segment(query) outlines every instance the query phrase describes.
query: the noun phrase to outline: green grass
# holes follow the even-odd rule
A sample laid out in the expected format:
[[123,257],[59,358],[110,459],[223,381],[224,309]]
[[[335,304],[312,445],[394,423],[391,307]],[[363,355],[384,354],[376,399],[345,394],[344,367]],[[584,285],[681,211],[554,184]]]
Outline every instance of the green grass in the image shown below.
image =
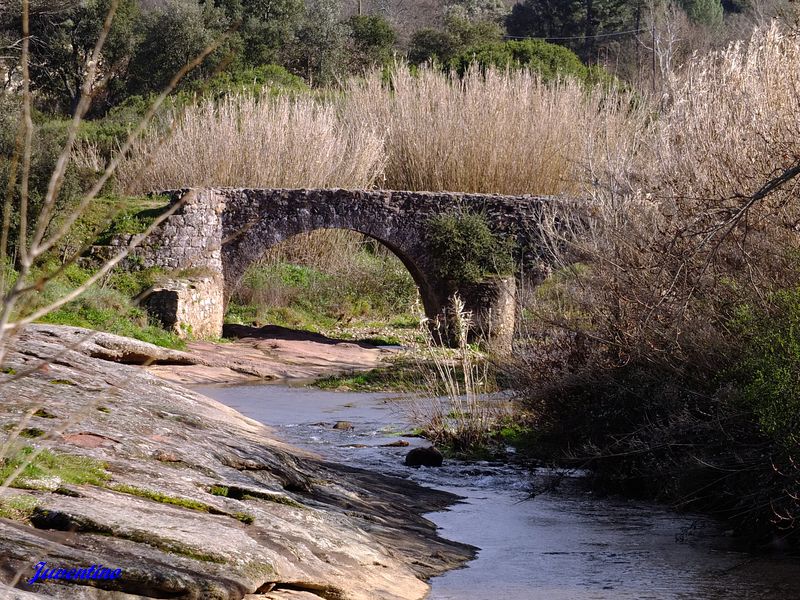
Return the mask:
[[111,289],[92,288],[80,298],[50,313],[40,320],[45,323],[67,325],[92,329],[129,337],[164,347],[176,349],[185,349],[187,343],[176,335],[150,323],[148,315],[143,309],[131,305],[130,300],[121,293]]
[[327,377],[316,381],[312,385],[321,389],[347,390],[360,392],[379,391],[415,391],[423,388],[425,384],[424,376],[415,361],[399,360],[388,366],[361,372]]
[[[152,284],[162,273],[158,268],[136,273],[113,273],[103,286],[96,284],[92,286],[79,298],[42,317],[40,322],[81,327],[112,333],[170,348],[185,349],[185,342],[176,335],[152,323],[144,310],[134,305],[131,299]],[[43,285],[41,290],[32,295],[24,308],[14,316],[19,317],[46,306],[82,285],[90,278],[93,272],[73,264],[65,268],[63,273]],[[31,277],[31,281],[36,281],[60,267],[55,260],[38,267]]]
[[234,518],[245,524],[251,524],[255,522],[255,517],[247,513],[241,512],[237,512],[232,514],[233,518]]
[[38,503],[37,499],[31,496],[25,495],[17,495],[13,496],[6,496],[0,497],[0,518],[3,518],[23,522],[27,522],[32,514]]
[[508,423],[496,432],[495,436],[498,441],[513,447],[520,453],[527,455],[534,454],[538,448],[539,438],[538,432],[534,429],[525,425],[517,423]]
[[136,496],[162,503],[214,514],[225,514],[225,513],[203,502],[189,498],[173,496],[157,491],[130,485],[117,483],[107,486],[111,489],[118,492]]
[[209,493],[217,496],[228,497],[229,492],[229,488],[227,486],[217,485],[212,485],[209,489]]
[[386,322],[393,319],[404,325],[410,322],[416,323],[416,319],[409,314],[416,295],[416,287],[410,275],[398,260],[377,255],[372,249],[364,248],[349,259],[351,263],[345,273],[323,271],[315,267],[282,262],[275,264],[256,263],[247,270],[240,286],[228,307],[226,322],[257,326],[271,324],[329,334],[344,324]]
[[115,235],[143,233],[167,208],[169,203],[168,199],[164,197],[146,197],[139,197],[111,198],[107,199],[108,208],[106,213],[108,221],[107,225],[97,236],[96,243],[101,245],[110,241]]
[[[37,489],[36,480],[52,477],[57,477],[62,483],[73,484],[86,484],[100,486],[104,485],[109,477],[103,462],[87,457],[76,456],[67,454],[59,454],[45,449],[33,460],[11,484],[14,488]],[[3,460],[0,464],[0,481],[4,481],[22,464],[28,461],[34,450],[30,445],[20,449],[13,455]]]

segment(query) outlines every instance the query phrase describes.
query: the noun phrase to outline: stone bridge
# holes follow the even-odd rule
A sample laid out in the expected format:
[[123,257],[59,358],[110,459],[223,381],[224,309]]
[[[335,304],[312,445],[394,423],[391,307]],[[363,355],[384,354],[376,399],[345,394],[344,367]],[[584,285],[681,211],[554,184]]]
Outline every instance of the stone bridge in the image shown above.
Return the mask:
[[465,284],[441,279],[438,258],[430,250],[428,221],[435,215],[458,210],[479,212],[485,216],[491,229],[499,236],[513,236],[521,263],[537,261],[539,242],[538,218],[544,198],[377,190],[189,189],[167,192],[172,202],[181,205],[136,252],[130,261],[142,267],[159,266],[177,274],[175,279],[149,296],[145,305],[167,325],[180,332],[200,336],[221,336],[225,304],[250,264],[262,257],[269,248],[294,235],[321,229],[345,229],[359,232],[382,243],[401,260],[417,284],[427,317],[435,319],[444,313],[452,295],[457,291],[473,314],[476,330],[504,343],[510,341],[515,321],[515,277],[493,278],[479,284]]

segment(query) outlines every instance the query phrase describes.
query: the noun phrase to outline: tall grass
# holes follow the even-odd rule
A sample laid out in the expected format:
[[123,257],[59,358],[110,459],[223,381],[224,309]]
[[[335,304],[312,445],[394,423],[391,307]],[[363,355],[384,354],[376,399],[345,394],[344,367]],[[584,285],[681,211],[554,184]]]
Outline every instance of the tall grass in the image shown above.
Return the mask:
[[359,115],[352,120],[379,124],[385,139],[386,154],[385,187],[396,189],[511,194],[575,194],[583,191],[592,184],[591,173],[596,164],[621,153],[640,125],[640,114],[634,107],[632,95],[615,89],[588,89],[574,79],[545,84],[536,74],[522,70],[512,71],[472,68],[460,79],[435,69],[423,68],[413,74],[406,66],[397,66],[393,72],[390,86],[385,85],[379,73],[368,75],[364,81],[353,83],[349,89],[347,113]]
[[800,152],[800,36],[774,24],[755,31],[749,41],[733,43],[725,50],[691,61],[683,73],[673,74],[673,94],[657,129],[648,161],[651,185],[662,196],[672,196],[679,202],[695,203],[704,198],[714,201],[731,196],[751,193],[763,184],[769,175],[793,164]]
[[388,84],[380,70],[350,83],[344,95],[314,98],[231,96],[220,102],[208,101],[188,107],[166,143],[156,133],[138,144],[118,178],[127,193],[146,191],[142,185],[132,188],[129,183],[141,172],[146,156],[152,161],[141,176],[149,189],[194,186],[279,187],[369,187],[376,184],[390,189],[518,194],[564,194],[581,192],[596,181],[596,165],[630,154],[629,149],[641,128],[646,115],[632,93],[606,87],[589,89],[575,80],[544,83],[534,72],[471,69],[461,78],[427,67],[412,73],[407,66],[395,65]]
[[[692,62],[683,73],[673,75],[672,95],[651,127],[641,127],[635,152],[620,155],[615,167],[599,175],[600,183],[586,199],[587,206],[582,215],[591,215],[591,233],[580,232],[552,246],[556,259],[567,265],[580,256],[594,264],[583,288],[583,317],[591,314],[595,336],[617,349],[621,360],[637,355],[669,363],[680,363],[697,350],[700,363],[712,368],[722,356],[704,350],[714,337],[723,348],[728,337],[722,324],[736,303],[752,302],[763,307],[767,291],[794,285],[800,270],[796,254],[800,208],[796,200],[800,157],[800,39],[774,26],[756,30],[748,44],[734,43],[729,49]],[[549,236],[557,239],[560,233],[552,227]]]
[[452,353],[435,343],[435,338],[427,318],[420,321],[421,337],[424,341],[421,352],[416,358],[424,383],[422,392],[410,397],[399,400],[399,408],[423,434],[431,442],[451,453],[467,456],[491,451],[496,444],[499,430],[511,420],[511,406],[508,399],[491,396],[496,389],[487,357],[478,352],[467,343],[467,336],[472,324],[472,314],[465,310],[463,301],[456,295],[451,298],[449,326],[453,328],[452,336],[457,343]]
[[[361,188],[370,187],[382,171],[384,159],[382,139],[367,125],[341,120],[333,106],[310,98],[268,97],[256,98],[246,95],[228,97],[220,102],[209,100],[187,108],[167,140],[160,140],[158,131],[139,143],[119,174],[119,182],[127,192],[187,187],[240,187],[305,188],[328,187]],[[145,184],[132,184],[140,173]]]

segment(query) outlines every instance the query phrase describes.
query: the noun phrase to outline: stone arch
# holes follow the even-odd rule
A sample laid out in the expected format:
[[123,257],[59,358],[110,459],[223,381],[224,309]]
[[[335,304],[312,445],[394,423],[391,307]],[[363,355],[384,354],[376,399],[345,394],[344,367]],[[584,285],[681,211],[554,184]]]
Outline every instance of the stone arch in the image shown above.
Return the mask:
[[439,290],[431,276],[422,269],[418,263],[401,249],[395,246],[390,242],[356,229],[346,228],[319,227],[290,234],[281,233],[267,240],[261,239],[261,244],[248,240],[244,245],[248,251],[241,251],[241,246],[222,246],[222,267],[224,282],[224,295],[226,306],[231,294],[239,284],[245,272],[250,265],[264,256],[268,250],[295,236],[316,231],[329,230],[350,231],[361,234],[377,242],[398,258],[410,275],[419,291],[421,300],[427,317],[433,319],[440,313],[442,306]]
[[229,198],[223,215],[222,272],[224,280],[226,301],[250,264],[259,259],[271,248],[296,235],[322,230],[335,229],[347,230],[359,233],[383,245],[401,261],[418,287],[426,315],[433,320],[440,313],[446,301],[447,291],[436,278],[434,261],[425,250],[420,221],[379,202],[385,195],[364,193],[365,197],[354,198],[352,192],[346,195],[318,198],[314,190],[298,197],[295,191],[290,202],[281,202],[282,198],[273,196],[265,200],[257,197],[241,201],[241,195],[233,203]]

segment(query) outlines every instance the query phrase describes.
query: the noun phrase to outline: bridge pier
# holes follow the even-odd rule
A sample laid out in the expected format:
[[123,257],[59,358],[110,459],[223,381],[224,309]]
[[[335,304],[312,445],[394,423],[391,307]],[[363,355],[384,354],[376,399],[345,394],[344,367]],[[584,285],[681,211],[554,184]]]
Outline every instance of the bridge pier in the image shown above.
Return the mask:
[[484,343],[490,349],[498,353],[505,353],[510,352],[516,324],[516,279],[513,275],[506,277],[497,277],[481,282],[462,286],[459,293],[465,304],[465,309],[471,313],[472,324],[468,336],[469,341],[476,341]]

